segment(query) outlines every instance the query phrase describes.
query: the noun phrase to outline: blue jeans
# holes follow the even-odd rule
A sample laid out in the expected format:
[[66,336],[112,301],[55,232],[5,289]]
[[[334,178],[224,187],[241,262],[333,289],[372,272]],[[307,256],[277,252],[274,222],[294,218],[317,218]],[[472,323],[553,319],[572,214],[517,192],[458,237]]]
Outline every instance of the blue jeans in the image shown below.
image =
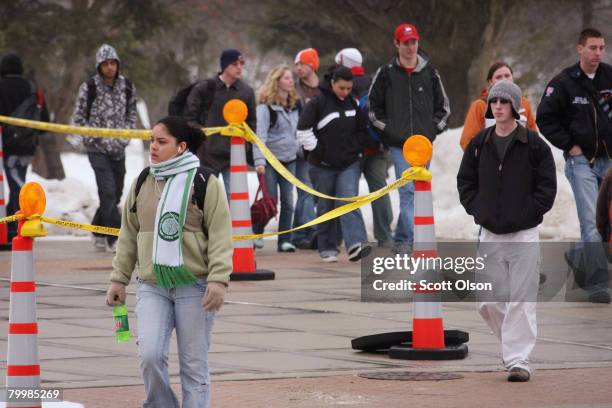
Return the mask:
[[[361,174],[359,160],[342,170],[337,170],[311,165],[310,170],[310,175],[316,190],[327,195],[339,197],[352,197],[358,195],[359,179]],[[367,243],[367,236],[365,225],[360,210],[356,209],[340,217],[341,232],[347,249],[358,243]],[[318,235],[318,253],[325,251],[337,251],[337,244],[339,240],[334,224],[330,221],[319,224]],[[317,205],[317,217],[347,203],[335,200],[319,199]]]
[[[596,204],[600,186],[608,168],[612,165],[612,160],[605,158],[597,158],[591,168],[585,155],[568,156],[565,165],[565,174],[573,190],[580,227],[582,243],[601,243],[602,239],[596,227]],[[570,252],[570,257],[573,257],[575,265],[580,263],[579,257],[583,259],[586,275],[586,289],[591,293],[608,289],[608,269],[607,260],[603,246],[598,244],[587,244],[573,248]]]
[[[408,243],[412,246],[414,234],[413,217],[414,219],[414,183],[409,183],[399,188],[400,206],[400,210],[394,238],[395,242]],[[390,156],[394,164],[396,178],[400,178],[403,172],[412,166],[404,159],[402,149],[397,147],[390,147]]]
[[209,406],[210,396],[210,380],[208,362],[208,356],[215,313],[206,311],[202,308],[202,300],[206,287],[206,282],[200,279],[197,283],[191,286],[172,289],[161,288],[152,283],[138,281],[136,311],[138,318],[138,346],[140,362],[145,388],[144,408],[180,408],[175,394],[170,386],[168,371],[168,355],[169,343],[173,329],[176,329],[182,393],[182,408],[200,408]]
[[[280,189],[280,213],[278,230],[283,231],[291,228],[294,208],[293,207],[293,185],[283,177],[270,165],[266,165],[265,179],[268,191],[273,198],[277,199],[278,195],[278,189]],[[287,242],[291,239],[291,234],[283,234],[278,236],[278,248],[283,242]],[[295,175],[296,161],[284,164],[288,171]],[[259,234],[263,232],[265,225],[257,224],[253,226],[254,234]]]
[[[309,193],[305,192],[301,189],[297,189],[297,198],[293,222],[293,228],[304,224],[314,219],[315,217],[315,212],[314,197]],[[309,173],[310,164],[305,160],[298,157],[296,160],[295,174],[298,179],[308,186],[312,187],[312,185]],[[291,241],[296,242],[309,238],[313,234],[314,228],[310,227],[292,233]]]
[[[387,184],[388,166],[388,155],[384,152],[378,152],[362,157],[361,162],[362,171],[367,182],[370,192],[378,190],[382,188]],[[388,193],[380,198],[371,203],[373,217],[374,231],[374,237],[380,244],[392,241],[391,225],[393,218],[391,203]]]

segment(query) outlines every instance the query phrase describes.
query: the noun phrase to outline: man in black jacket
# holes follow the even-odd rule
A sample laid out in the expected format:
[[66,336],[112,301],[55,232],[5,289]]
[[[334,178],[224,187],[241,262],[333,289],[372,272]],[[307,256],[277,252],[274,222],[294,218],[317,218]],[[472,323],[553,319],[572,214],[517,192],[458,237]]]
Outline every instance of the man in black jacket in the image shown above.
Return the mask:
[[[193,127],[214,127],[228,125],[223,116],[223,108],[226,102],[232,99],[240,99],[246,104],[248,109],[247,123],[254,131],[256,127],[255,95],[253,89],[242,80],[242,72],[245,61],[240,52],[235,49],[224,49],[220,56],[220,71],[216,78],[205,80],[194,86],[188,97],[185,116]],[[213,169],[216,175],[222,174],[225,188],[229,200],[230,188],[229,184],[230,176],[230,138],[215,134],[207,137],[205,142],[199,148],[197,154],[201,161],[202,165]],[[252,157],[252,146],[246,143],[247,155]]]
[[[437,134],[445,130],[450,112],[449,101],[444,90],[440,76],[427,59],[418,53],[420,37],[415,26],[408,24],[402,24],[395,29],[395,43],[398,53],[390,63],[379,68],[374,77],[369,96],[370,109],[369,113],[371,122],[382,134],[382,141],[390,150],[390,156],[394,163],[397,179],[410,166],[403,157],[402,146],[406,139],[415,134],[424,135],[433,142]],[[414,187],[413,182],[399,188],[400,200],[400,212],[394,238],[397,252],[409,251],[413,241]]]
[[550,81],[546,88],[537,111],[537,125],[544,136],[556,147],[563,150],[566,161],[565,173],[574,193],[583,244],[567,253],[566,258],[572,267],[579,266],[586,274],[586,285],[590,302],[609,303],[607,262],[601,244],[602,238],[596,229],[595,214],[596,200],[601,182],[611,164],[612,134],[612,66],[602,62],[605,49],[605,40],[599,31],[590,28],[582,31],[579,38],[577,48],[580,59],[578,63],[564,70]]
[[[0,66],[0,115],[9,116],[27,99],[35,93],[40,109],[40,121],[49,122],[48,111],[41,92],[33,82],[26,80],[23,76],[23,67],[21,59],[16,54],[8,54],[1,59]],[[28,166],[32,160],[37,142],[36,135],[26,143],[15,139],[6,130],[12,127],[3,126],[3,138],[4,170],[9,188],[9,199],[7,207],[7,215],[13,215],[19,208],[19,192],[25,181]],[[16,234],[17,223],[9,223],[9,237]]]
[[481,294],[480,299],[487,299],[479,304],[479,312],[502,344],[503,361],[509,372],[508,381],[528,381],[530,377],[529,356],[535,344],[537,335],[536,314],[536,305],[538,285],[538,268],[540,255],[538,225],[542,222],[544,214],[552,208],[556,192],[556,170],[550,148],[537,134],[517,123],[521,102],[521,89],[509,80],[498,81],[490,90],[487,99],[489,105],[485,117],[495,119],[495,125],[480,132],[469,144],[464,154],[457,177],[457,183],[461,202],[468,214],[473,215],[475,222],[481,226],[479,255],[485,258],[485,277],[493,283],[493,294]]

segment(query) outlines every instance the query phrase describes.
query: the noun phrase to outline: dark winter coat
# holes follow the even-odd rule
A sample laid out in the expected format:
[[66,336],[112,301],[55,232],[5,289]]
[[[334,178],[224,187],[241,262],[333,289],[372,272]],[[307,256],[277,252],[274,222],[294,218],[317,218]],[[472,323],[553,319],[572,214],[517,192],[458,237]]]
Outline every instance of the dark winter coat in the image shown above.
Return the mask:
[[421,134],[433,141],[437,135],[446,129],[450,112],[449,100],[446,94],[440,77],[438,73],[425,58],[419,55],[416,69],[409,75],[404,68],[400,66],[396,57],[390,63],[379,68],[374,77],[369,95],[370,111],[370,122],[381,131],[383,142],[388,146],[402,147],[405,140],[412,135]]
[[[0,115],[9,116],[20,106],[22,102],[31,96],[32,92],[32,87],[30,82],[23,77],[23,68],[21,60],[17,55],[9,54],[3,58],[0,64]],[[4,154],[8,155],[34,155],[34,145],[30,151],[11,151],[10,148],[5,148]],[[50,117],[45,103],[43,103],[41,114],[41,121],[48,122]]]
[[307,130],[312,129],[317,139],[316,148],[308,154],[308,161],[314,165],[340,170],[344,169],[358,160],[361,156],[362,149],[368,145],[369,140],[366,133],[367,117],[366,113],[359,109],[354,99],[350,96],[343,100],[339,99],[327,85],[321,86],[322,94],[316,96],[305,106],[298,123],[298,130]]
[[596,101],[603,97],[607,99],[608,107],[612,110],[612,66],[601,62],[592,81],[584,73],[578,64],[566,69],[550,81],[545,90],[537,110],[537,116],[536,121],[540,131],[553,145],[567,153],[574,145],[580,146],[586,158],[590,161],[597,157],[612,157],[612,120],[608,119]]
[[[254,90],[244,82],[240,80],[228,87],[220,78],[216,76],[214,97],[208,112],[204,112],[207,99],[208,86],[207,81],[202,81],[193,88],[188,97],[185,116],[192,125],[198,125],[204,127],[214,127],[228,125],[223,116],[223,108],[226,102],[232,99],[242,100],[248,107],[248,115],[246,121],[253,131],[256,131],[256,110]],[[230,165],[230,146],[231,138],[216,134],[207,137],[205,143],[202,144],[197,153],[203,165],[218,172]],[[251,145],[247,143],[247,148],[252,154]]]
[[469,214],[474,216],[475,223],[496,234],[512,233],[535,227],[542,222],[544,214],[552,208],[556,193],[556,173],[554,160],[549,146],[533,131],[518,125],[518,130],[510,144],[501,163],[493,139],[496,126],[484,129],[471,141],[465,150],[457,177],[457,185],[461,203]]

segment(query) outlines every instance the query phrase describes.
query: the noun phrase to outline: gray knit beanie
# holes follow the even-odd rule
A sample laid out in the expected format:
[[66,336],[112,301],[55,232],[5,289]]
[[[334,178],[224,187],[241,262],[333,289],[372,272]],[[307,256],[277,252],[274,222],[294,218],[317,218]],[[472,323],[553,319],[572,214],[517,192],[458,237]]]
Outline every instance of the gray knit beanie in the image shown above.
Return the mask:
[[503,80],[495,83],[489,90],[487,98],[487,110],[485,114],[485,118],[493,118],[493,116],[490,105],[491,100],[498,98],[504,99],[510,101],[512,106],[512,112],[515,119],[520,119],[519,110],[520,112],[522,92],[520,88],[514,82],[507,80]]

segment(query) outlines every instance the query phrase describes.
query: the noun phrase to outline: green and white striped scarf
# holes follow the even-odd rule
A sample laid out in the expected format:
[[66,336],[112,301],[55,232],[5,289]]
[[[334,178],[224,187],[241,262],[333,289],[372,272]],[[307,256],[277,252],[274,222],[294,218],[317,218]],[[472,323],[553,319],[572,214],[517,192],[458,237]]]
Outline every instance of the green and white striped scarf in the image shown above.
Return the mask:
[[156,179],[162,179],[166,180],[157,208],[155,220],[155,233],[153,243],[152,259],[158,287],[171,288],[189,285],[195,283],[196,277],[185,267],[182,252],[182,245],[183,231],[192,183],[200,162],[196,156],[190,152],[186,152],[179,156],[161,163],[151,165],[150,172]]

